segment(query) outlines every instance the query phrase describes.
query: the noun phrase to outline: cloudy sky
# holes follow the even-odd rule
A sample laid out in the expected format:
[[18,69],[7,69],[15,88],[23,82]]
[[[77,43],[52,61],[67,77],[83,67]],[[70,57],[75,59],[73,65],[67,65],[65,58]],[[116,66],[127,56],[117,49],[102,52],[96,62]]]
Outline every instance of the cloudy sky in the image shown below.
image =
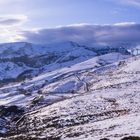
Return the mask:
[[[127,34],[128,38],[132,40],[130,36],[130,34],[139,35],[140,29],[139,25],[140,21],[140,0],[0,0],[0,42],[9,42],[21,40],[38,43],[46,41],[47,39],[54,41],[56,37],[60,37],[62,35],[66,36],[64,40],[66,40],[73,35],[73,38],[70,38],[71,40],[76,39],[82,40],[84,36],[80,36],[80,33],[84,34],[85,30],[89,29],[88,30],[87,35],[92,31],[92,38],[94,35],[94,40],[102,40],[102,44],[110,34],[108,33],[114,33],[114,40],[119,36],[120,37]],[[137,37],[132,39],[134,40],[139,40],[139,38]],[[103,35],[108,35],[107,36],[103,38]],[[120,31],[118,34],[118,30]]]

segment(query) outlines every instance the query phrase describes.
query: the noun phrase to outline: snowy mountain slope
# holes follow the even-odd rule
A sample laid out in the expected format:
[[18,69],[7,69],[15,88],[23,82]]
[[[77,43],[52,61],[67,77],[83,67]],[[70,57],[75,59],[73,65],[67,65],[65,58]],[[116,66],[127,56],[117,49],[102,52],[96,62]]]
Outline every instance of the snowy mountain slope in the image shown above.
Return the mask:
[[[16,102],[22,102],[19,104],[23,105],[22,98],[17,98],[19,97],[22,96],[24,101],[26,97],[26,95],[23,94],[27,94],[31,92],[33,93],[33,97],[32,98],[37,95],[39,90],[44,93],[46,94],[51,93],[78,93],[85,92],[85,83],[86,79],[87,81],[89,80],[94,82],[93,76],[88,75],[89,72],[93,73],[92,72],[97,70],[99,71],[102,67],[101,63],[99,62],[104,62],[103,66],[107,64],[109,67],[109,63],[113,68],[113,66],[117,66],[118,56],[119,54],[120,60],[122,60],[127,58],[130,56],[126,56],[116,53],[113,53],[105,55],[96,57],[85,61],[74,65],[70,67],[66,67],[62,68],[56,70],[56,68],[55,66],[53,71],[47,72],[45,72],[29,80],[24,81],[17,84],[7,85],[9,86],[2,86],[4,87],[0,88],[0,92],[4,94],[2,95],[6,95],[10,92],[12,97],[10,101],[9,99],[6,103],[13,105],[17,103]],[[0,97],[3,99],[3,101],[2,100],[1,105],[6,105],[4,104],[4,100],[6,100],[10,97],[6,96],[7,98]],[[25,102],[28,103],[30,102],[30,101],[28,95],[27,98],[28,101]],[[81,79],[78,79],[77,75],[81,77]],[[52,70],[53,68],[53,64],[51,67]],[[13,103],[14,99],[16,99],[15,102],[14,102]],[[54,65],[56,66],[58,64]]]
[[[49,106],[45,106],[30,112],[25,115],[17,124],[19,131],[15,138],[22,138],[26,137],[30,138],[34,136],[39,139],[47,138],[58,139],[80,139],[97,140],[103,138],[108,138],[112,140],[119,140],[124,137],[132,135],[136,136],[140,136],[139,130],[140,128],[139,122],[140,106],[139,100],[140,96],[140,91],[139,87],[140,83],[139,66],[140,57],[130,58],[122,61],[117,64],[116,63],[110,64],[118,67],[112,70],[110,65],[107,65],[108,69],[105,68],[103,73],[98,73],[96,69],[96,76],[98,74],[98,79],[93,81],[94,76],[87,82],[91,82],[91,88],[89,91],[82,94],[76,94],[66,99],[53,104]],[[89,74],[94,74],[95,70],[91,70]],[[135,66],[135,70],[130,67]]]
[[[62,65],[72,66],[71,65],[76,63],[77,62],[83,61],[95,56],[97,54],[93,51],[91,51],[81,47],[72,46],[72,44],[68,42],[54,44],[44,45],[37,45],[29,43],[20,42],[18,43],[1,44],[0,47],[0,67],[1,65],[0,74],[0,80],[7,80],[16,81],[18,78],[18,81],[27,78],[27,75],[33,76],[43,71],[45,66],[50,64],[63,63],[67,63]],[[15,73],[17,74],[12,74]]]
[[[50,44],[45,46],[23,43],[6,44],[7,47],[1,46],[0,51],[1,52],[0,71],[1,84],[0,91],[0,139],[10,139],[14,140],[31,139],[73,139],[97,140],[105,137],[116,140],[132,135],[139,136],[139,127],[138,120],[139,122],[140,105],[139,101],[140,95],[140,91],[139,87],[140,83],[139,67],[140,61],[140,56],[133,57],[125,50],[126,52],[104,50],[97,51],[97,49],[71,43],[63,42],[64,43]],[[9,80],[8,84],[3,84],[4,80]],[[17,79],[13,82],[11,79]],[[7,55],[4,55],[5,51]]]

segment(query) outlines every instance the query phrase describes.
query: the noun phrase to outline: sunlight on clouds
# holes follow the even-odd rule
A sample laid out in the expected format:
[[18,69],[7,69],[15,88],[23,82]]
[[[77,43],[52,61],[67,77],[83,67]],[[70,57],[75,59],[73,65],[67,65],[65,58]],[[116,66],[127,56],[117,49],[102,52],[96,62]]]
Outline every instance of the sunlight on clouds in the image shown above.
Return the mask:
[[1,42],[15,42],[15,41],[20,39],[20,40],[24,38],[20,35],[19,36],[19,32],[23,29],[21,29],[23,24],[28,20],[27,16],[23,15],[7,15],[5,16],[0,16],[0,29],[1,33],[0,34]]
[[17,27],[13,28],[6,28],[0,27],[1,32],[0,37],[2,42],[14,42],[19,39],[24,39],[19,35],[18,34],[18,29],[15,28]]
[[122,22],[120,23],[116,23],[113,25],[118,26],[124,26],[131,25],[135,25],[137,23],[133,22]]
[[9,40],[8,41],[12,42],[16,42],[21,40],[25,40],[25,36],[24,38],[22,35],[21,36],[19,32],[15,32],[17,33],[13,34],[13,36],[9,37]]

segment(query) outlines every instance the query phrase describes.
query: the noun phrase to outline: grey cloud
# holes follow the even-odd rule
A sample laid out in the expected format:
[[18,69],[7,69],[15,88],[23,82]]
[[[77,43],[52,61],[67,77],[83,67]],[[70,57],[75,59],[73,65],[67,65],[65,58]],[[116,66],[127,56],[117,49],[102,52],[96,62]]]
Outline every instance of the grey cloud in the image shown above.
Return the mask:
[[60,42],[71,41],[83,44],[96,45],[112,45],[116,46],[122,44],[128,44],[133,46],[136,45],[140,44],[140,24],[124,23],[125,24],[107,25],[88,25],[70,26],[62,27],[51,29],[45,29],[34,31],[30,31],[22,32],[22,36],[25,38],[24,41],[35,43],[40,43],[42,44]]
[[20,22],[20,20],[16,19],[0,19],[0,25],[11,25],[16,24]]
[[28,19],[27,18],[27,17],[22,15],[20,16],[15,17],[17,16],[13,17],[15,16],[12,17],[0,17],[0,26],[8,26],[20,24]]

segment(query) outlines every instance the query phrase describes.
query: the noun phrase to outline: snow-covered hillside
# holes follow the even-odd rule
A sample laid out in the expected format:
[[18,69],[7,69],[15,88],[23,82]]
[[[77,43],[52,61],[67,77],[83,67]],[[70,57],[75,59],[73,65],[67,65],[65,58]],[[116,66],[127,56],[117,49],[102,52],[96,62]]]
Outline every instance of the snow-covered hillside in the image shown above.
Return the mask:
[[127,50],[109,49],[106,48],[98,50],[94,48],[81,45],[71,42],[66,42],[54,44],[41,45],[37,45],[21,42],[23,43],[6,44],[2,44],[0,48],[0,78],[1,82],[0,93],[0,139],[13,140],[31,139],[44,140],[48,139],[51,140],[99,140],[104,138],[112,140],[120,140],[125,137],[134,136],[140,136],[140,127],[139,123],[140,117],[140,104],[139,100],[140,96],[140,66],[139,68],[140,60],[140,56],[131,56]]
[[63,65],[71,66],[71,65],[81,61],[86,60],[97,55],[94,51],[91,51],[83,47],[78,46],[74,45],[70,42],[66,42],[54,44],[44,45],[37,45],[29,43],[19,42],[20,43],[15,43],[1,44],[0,47],[0,80],[3,81],[20,81],[27,78],[30,74],[30,78],[31,77],[43,71],[45,66],[51,64],[55,64],[60,63],[58,64],[64,63]]

